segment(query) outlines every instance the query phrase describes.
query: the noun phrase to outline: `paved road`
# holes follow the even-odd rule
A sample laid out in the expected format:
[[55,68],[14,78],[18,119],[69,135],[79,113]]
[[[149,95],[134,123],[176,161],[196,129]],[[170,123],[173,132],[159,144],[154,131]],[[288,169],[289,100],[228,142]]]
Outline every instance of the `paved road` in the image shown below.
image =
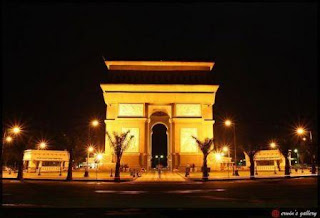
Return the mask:
[[264,207],[279,208],[288,207],[295,208],[304,207],[309,208],[317,206],[317,178],[297,178],[293,179],[258,180],[206,182],[164,182],[160,183],[154,182],[132,182],[122,183],[98,182],[32,181],[25,181],[3,180],[3,206],[8,207],[77,207],[130,208],[225,208]]

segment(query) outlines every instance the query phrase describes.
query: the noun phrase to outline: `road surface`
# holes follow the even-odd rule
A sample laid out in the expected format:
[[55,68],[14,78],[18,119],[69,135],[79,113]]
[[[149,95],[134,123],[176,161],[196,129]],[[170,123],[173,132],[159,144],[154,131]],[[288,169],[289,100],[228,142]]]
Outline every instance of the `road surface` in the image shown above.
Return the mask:
[[15,207],[57,207],[68,208],[72,207],[97,208],[236,208],[267,208],[282,208],[286,207],[297,208],[305,207],[306,208],[317,207],[317,195],[318,191],[317,182],[317,178],[293,178],[291,179],[270,179],[208,182],[207,183],[186,181],[180,182],[144,182],[143,180],[123,183],[103,182],[93,182],[39,181],[26,181],[22,182],[15,180],[3,180],[3,197],[2,202],[4,207],[10,208]]

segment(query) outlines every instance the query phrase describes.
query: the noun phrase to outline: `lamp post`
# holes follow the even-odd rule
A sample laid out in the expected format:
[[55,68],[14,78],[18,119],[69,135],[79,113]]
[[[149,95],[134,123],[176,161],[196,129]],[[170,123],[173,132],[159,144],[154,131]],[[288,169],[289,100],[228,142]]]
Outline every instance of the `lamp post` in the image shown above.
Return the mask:
[[89,177],[89,160],[90,152],[91,154],[94,150],[94,147],[93,146],[89,146],[87,150],[87,161],[85,171],[84,177]]
[[237,157],[236,142],[236,136],[235,123],[231,122],[231,120],[226,120],[225,122],[225,126],[229,127],[231,126],[233,127],[233,131],[234,147],[234,160],[235,164],[233,172],[234,177],[235,176],[239,176],[239,174],[237,168]]
[[229,150],[228,146],[224,146],[223,149],[223,151],[228,153],[228,179],[229,177],[229,167],[230,153],[230,148]]
[[[47,147],[47,143],[44,141],[42,141],[38,143],[38,150],[45,149]],[[39,166],[38,174],[40,177],[41,173],[41,170],[42,164],[41,164],[40,168]],[[42,163],[42,161],[40,162]]]
[[97,119],[95,119],[91,121],[88,128],[88,144],[91,144],[91,127],[95,128],[99,126],[100,123],[99,122]]
[[[91,141],[91,127],[97,128],[96,127],[100,125],[99,120],[95,119],[91,121],[88,126],[88,143],[89,145],[92,144]],[[91,145],[88,149],[87,156],[87,165],[85,169],[84,177],[89,177],[89,173],[88,164],[89,156],[90,152],[94,152],[92,151],[94,150],[92,146]]]
[[[271,149],[275,149],[277,146],[277,144],[276,143],[272,141],[273,142],[269,142],[271,143],[269,144]],[[277,162],[274,162],[274,174],[277,174],[276,170],[276,166],[275,163]]]
[[[25,146],[24,144],[19,143],[14,145],[19,146],[19,157],[18,168],[18,172],[17,179],[22,180],[23,178],[23,154]],[[18,125],[14,125],[10,130],[11,134],[14,135],[16,139],[14,141],[13,139],[11,140],[9,138],[9,141],[11,141],[17,142],[18,135],[20,135],[22,131],[20,126]],[[6,139],[7,141],[8,139],[8,138]]]
[[[296,134],[301,137],[302,135],[303,137],[302,139],[303,141],[307,141],[307,139],[308,138],[304,137],[308,131],[309,135],[309,139],[311,144],[308,146],[313,146],[312,143],[312,131],[308,130],[307,130],[303,127],[298,127],[296,130]],[[314,174],[316,173],[315,160],[315,154],[312,152],[310,152],[311,156],[311,164],[312,166],[311,173]],[[298,153],[297,154],[298,156]]]
[[[9,144],[13,142],[13,139],[11,135],[7,135],[7,133],[8,132],[4,131],[3,140],[2,138],[3,143],[2,145],[1,160],[1,166],[4,166],[3,161],[4,157],[3,159],[4,150],[4,146],[5,144]],[[9,174],[11,174],[11,170],[9,167]],[[6,163],[5,164],[6,166]]]

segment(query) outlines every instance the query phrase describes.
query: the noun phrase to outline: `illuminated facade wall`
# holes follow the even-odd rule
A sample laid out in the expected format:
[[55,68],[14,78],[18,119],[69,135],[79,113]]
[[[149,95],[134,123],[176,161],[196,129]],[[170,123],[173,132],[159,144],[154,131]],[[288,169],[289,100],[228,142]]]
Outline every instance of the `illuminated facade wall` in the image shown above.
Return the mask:
[[[106,129],[109,133],[118,132],[118,133],[129,130],[134,136],[134,142],[124,154],[122,160],[122,164],[127,164],[131,167],[144,168],[149,169],[151,165],[152,133],[152,128],[155,124],[160,123],[164,124],[167,128],[168,144],[168,165],[170,169],[184,167],[188,164],[194,164],[201,168],[203,156],[191,136],[195,136],[202,140],[213,137],[213,126],[214,122],[212,109],[215,101],[215,95],[218,89],[218,85],[205,85],[199,84],[195,85],[173,84],[113,84],[101,84],[106,108]],[[115,160],[107,138],[106,137],[105,154],[103,162],[106,167],[111,167]]]

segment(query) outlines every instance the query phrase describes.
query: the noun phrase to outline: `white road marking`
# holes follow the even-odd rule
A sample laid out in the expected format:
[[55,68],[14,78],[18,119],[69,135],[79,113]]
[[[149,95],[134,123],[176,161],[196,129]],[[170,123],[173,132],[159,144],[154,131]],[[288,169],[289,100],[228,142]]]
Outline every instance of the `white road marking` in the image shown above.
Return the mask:
[[97,190],[94,192],[99,193],[116,193],[116,191],[110,190]]

